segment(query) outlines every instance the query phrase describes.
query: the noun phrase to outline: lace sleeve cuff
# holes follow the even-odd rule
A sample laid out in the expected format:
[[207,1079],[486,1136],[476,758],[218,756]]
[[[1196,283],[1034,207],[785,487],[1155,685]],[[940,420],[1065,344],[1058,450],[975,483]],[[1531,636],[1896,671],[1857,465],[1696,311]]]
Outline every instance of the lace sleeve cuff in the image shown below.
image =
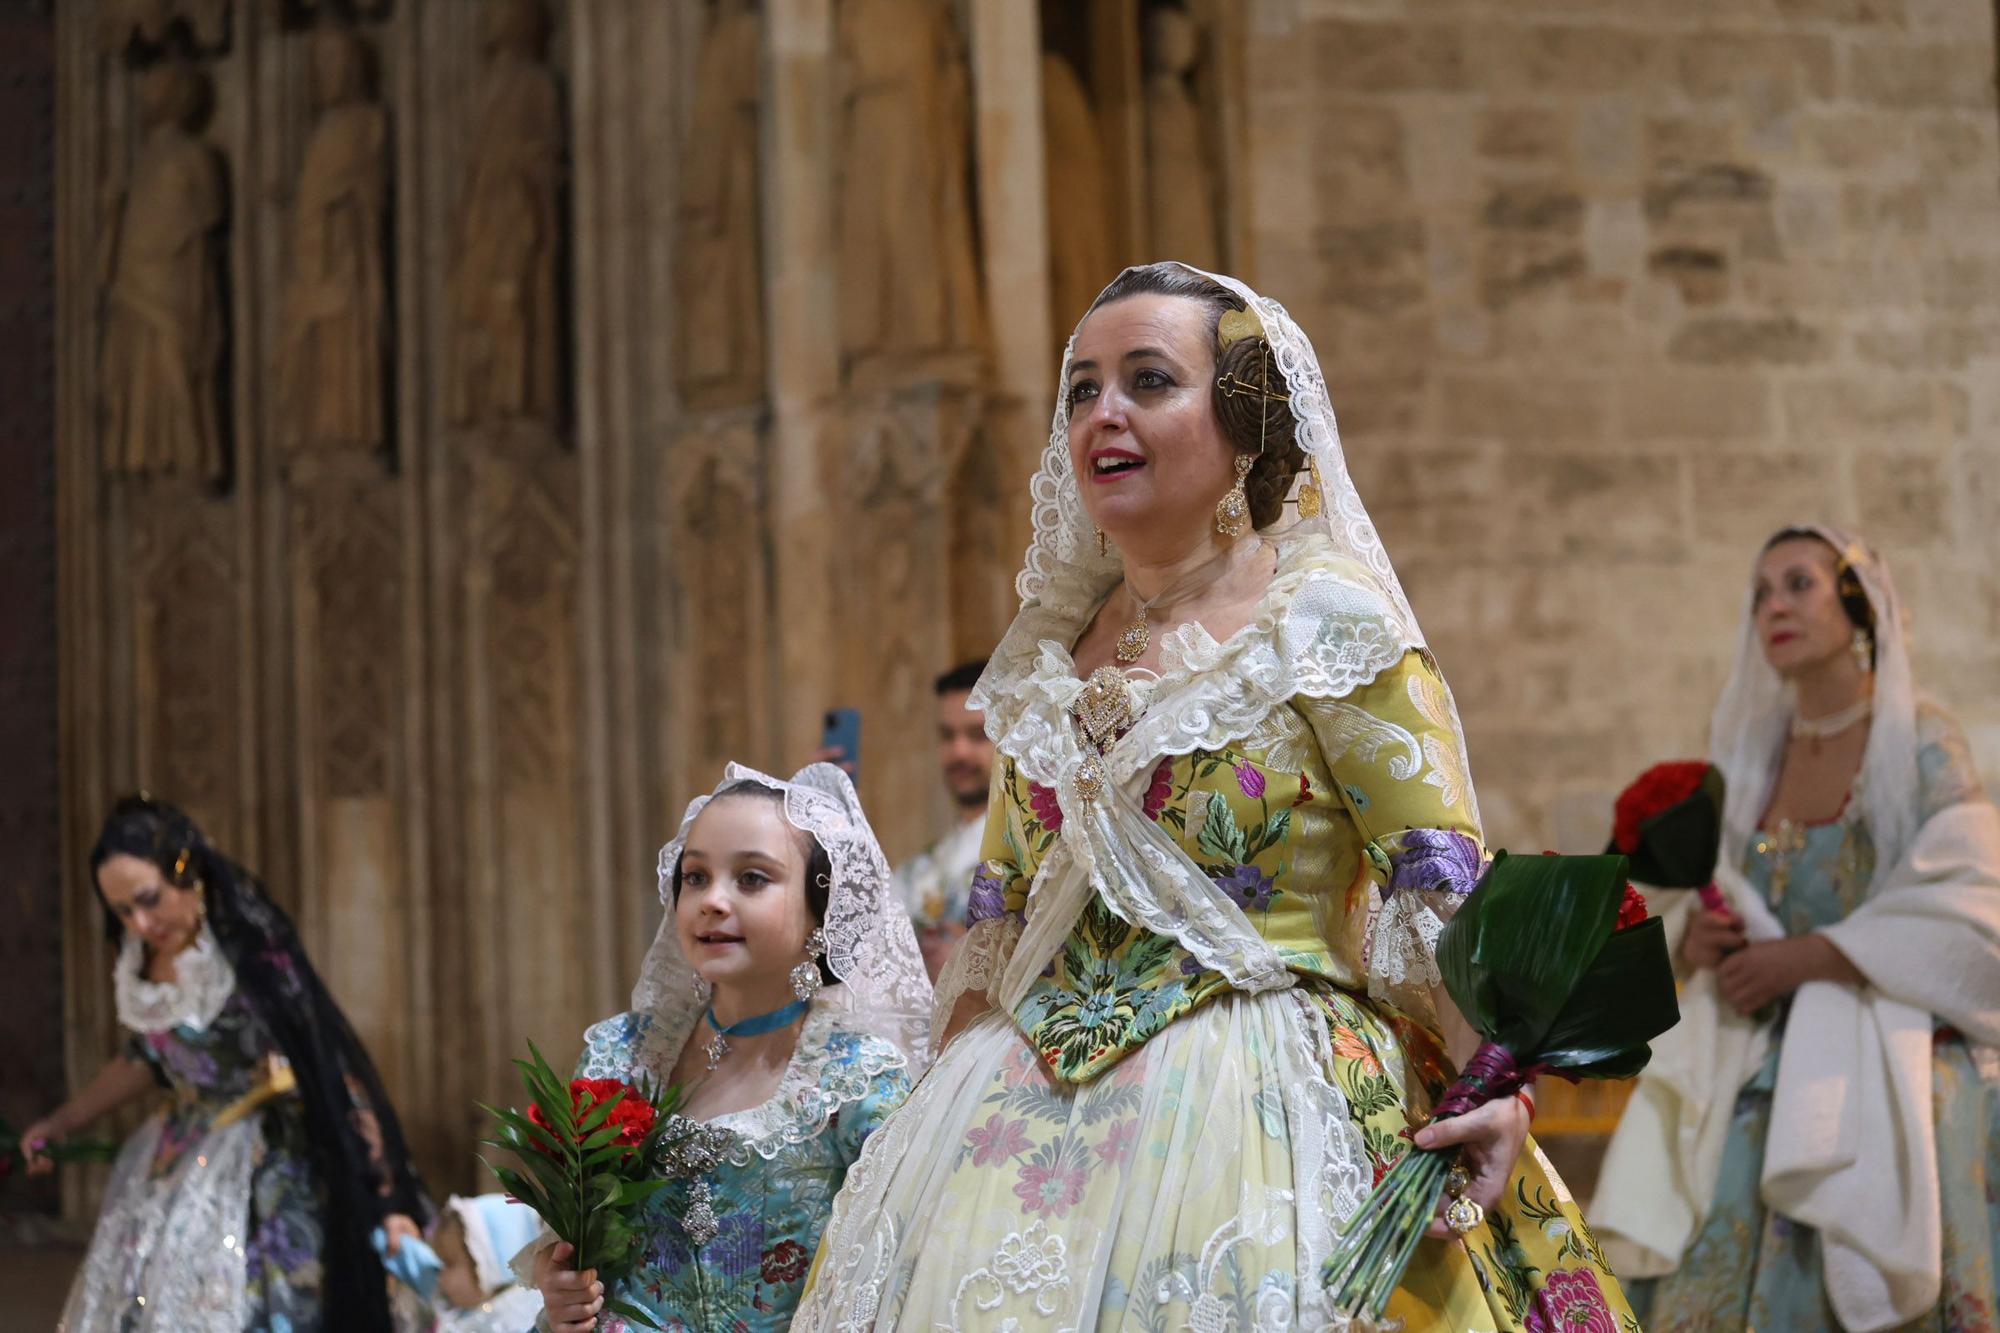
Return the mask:
[[1019,940],[1024,922],[1019,911],[1004,911],[997,915],[974,919],[974,923],[942,970],[936,986],[931,1028],[931,1040],[934,1050],[942,1040],[945,1028],[958,1001],[967,992],[986,992],[1003,973]]
[[1443,982],[1434,957],[1443,925],[1477,884],[1486,864],[1477,840],[1462,832],[1432,828],[1413,828],[1381,840],[1376,849],[1387,864],[1383,903],[1370,922],[1367,952],[1370,994],[1427,1019],[1435,1009],[1429,993]]

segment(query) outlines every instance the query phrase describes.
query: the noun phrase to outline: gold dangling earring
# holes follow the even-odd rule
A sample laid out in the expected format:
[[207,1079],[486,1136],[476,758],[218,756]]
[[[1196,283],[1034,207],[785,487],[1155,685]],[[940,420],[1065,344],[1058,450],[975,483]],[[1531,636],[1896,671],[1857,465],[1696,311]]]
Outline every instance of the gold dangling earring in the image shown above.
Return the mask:
[[1218,503],[1215,512],[1216,529],[1220,534],[1231,537],[1240,536],[1248,527],[1250,518],[1245,487],[1245,480],[1255,461],[1249,453],[1238,453],[1235,459],[1235,482]]
[[1297,513],[1302,518],[1312,518],[1320,515],[1324,508],[1324,494],[1316,462],[1309,462],[1307,478],[1300,488],[1297,499]]
[[1873,644],[1867,632],[1857,627],[1851,635],[1850,648],[1858,669],[1865,674],[1872,670]]
[[1100,527],[1093,525],[1096,541],[1098,555],[1102,558],[1108,556],[1108,546],[1106,534]]

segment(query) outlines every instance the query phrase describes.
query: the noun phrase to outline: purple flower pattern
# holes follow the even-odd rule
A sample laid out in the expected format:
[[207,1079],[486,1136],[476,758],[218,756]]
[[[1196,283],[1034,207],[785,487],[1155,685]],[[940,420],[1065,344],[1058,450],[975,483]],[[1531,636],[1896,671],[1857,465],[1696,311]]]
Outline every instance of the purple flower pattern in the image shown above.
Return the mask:
[[1231,900],[1247,912],[1264,912],[1269,910],[1275,891],[1274,878],[1260,871],[1255,865],[1240,864],[1230,868],[1225,874],[1213,876],[1215,882]]
[[986,861],[976,867],[967,903],[967,920],[972,924],[1000,917],[1005,913],[1004,885],[996,862]]
[[1390,856],[1389,893],[1406,889],[1439,890],[1462,895],[1470,892],[1476,885],[1483,870],[1483,862],[1478,845],[1471,837],[1457,831],[1428,828],[1409,829],[1402,837],[1402,850]]

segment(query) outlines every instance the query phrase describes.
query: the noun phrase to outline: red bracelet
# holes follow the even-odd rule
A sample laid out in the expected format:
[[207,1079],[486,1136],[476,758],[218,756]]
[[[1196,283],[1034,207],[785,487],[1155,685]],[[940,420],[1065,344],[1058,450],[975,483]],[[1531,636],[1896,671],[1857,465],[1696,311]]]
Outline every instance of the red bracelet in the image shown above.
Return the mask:
[[1525,1086],[1516,1091],[1515,1095],[1525,1106],[1532,1124],[1536,1111],[1536,1102],[1532,1090]]

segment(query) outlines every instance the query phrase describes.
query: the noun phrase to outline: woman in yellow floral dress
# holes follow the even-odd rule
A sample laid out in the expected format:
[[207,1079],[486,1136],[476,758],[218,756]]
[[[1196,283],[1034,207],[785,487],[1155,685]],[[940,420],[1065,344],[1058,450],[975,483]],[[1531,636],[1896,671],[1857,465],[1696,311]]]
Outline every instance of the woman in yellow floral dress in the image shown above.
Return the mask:
[[1570,1197],[1526,1136],[1527,1110],[1511,1098],[1435,1127],[1420,1128],[1453,1070],[1442,1042],[1432,945],[1485,859],[1456,711],[1344,466],[1322,376],[1307,340],[1280,306],[1232,280],[1165,263],[1126,271],[1100,296],[1070,342],[1048,453],[1034,484],[1036,534],[1019,585],[1025,602],[975,695],[1002,756],[971,902],[975,925],[939,982],[950,1042],[903,1110],[871,1140],[839,1196],[795,1329],[1343,1329],[1319,1276],[1337,1230],[1410,1141],[1461,1144],[1486,1221],[1461,1237],[1434,1226],[1387,1312],[1415,1330],[1625,1330],[1637,1327]]

